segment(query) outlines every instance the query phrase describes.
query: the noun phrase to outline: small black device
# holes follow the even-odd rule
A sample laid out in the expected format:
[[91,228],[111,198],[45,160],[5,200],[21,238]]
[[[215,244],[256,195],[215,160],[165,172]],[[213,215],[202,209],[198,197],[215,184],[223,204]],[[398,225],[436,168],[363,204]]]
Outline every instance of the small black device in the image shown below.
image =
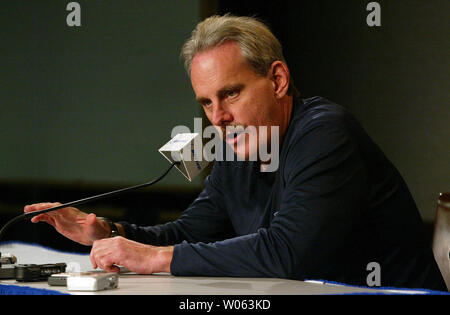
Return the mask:
[[8,266],[1,266],[0,269],[0,280],[7,279],[15,279],[15,266],[11,265],[6,265]]
[[17,261],[16,257],[15,256],[8,253],[3,253],[3,255],[0,251],[0,279],[14,279],[15,277],[15,265]]
[[53,274],[65,272],[66,268],[66,263],[46,264],[16,264],[16,259],[14,256],[6,254],[8,255],[2,255],[2,259],[0,261],[0,279],[13,279],[22,282],[47,281],[48,277]]
[[20,282],[28,282],[43,281],[47,281],[48,277],[54,274],[61,273],[65,272],[66,268],[66,263],[57,263],[55,264],[20,264],[15,266],[15,279]]

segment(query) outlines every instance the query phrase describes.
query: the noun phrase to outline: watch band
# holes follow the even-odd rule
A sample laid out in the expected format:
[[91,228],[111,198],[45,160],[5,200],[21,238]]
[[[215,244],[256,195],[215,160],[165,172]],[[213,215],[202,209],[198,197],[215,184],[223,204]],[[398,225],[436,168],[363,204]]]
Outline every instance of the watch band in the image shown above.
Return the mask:
[[120,234],[116,224],[112,222],[113,221],[108,218],[104,217],[97,217],[100,219],[106,222],[107,222],[110,227],[111,231],[110,237],[120,236]]

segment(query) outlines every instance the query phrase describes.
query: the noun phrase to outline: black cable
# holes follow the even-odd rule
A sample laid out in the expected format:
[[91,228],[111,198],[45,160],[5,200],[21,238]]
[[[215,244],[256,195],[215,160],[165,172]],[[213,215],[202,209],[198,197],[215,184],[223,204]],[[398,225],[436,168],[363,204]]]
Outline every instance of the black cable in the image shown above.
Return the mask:
[[0,240],[7,229],[12,225],[20,221],[28,219],[39,214],[47,213],[53,211],[67,207],[79,205],[109,197],[129,191],[150,186],[158,182],[165,177],[174,166],[180,164],[180,162],[173,162],[166,172],[156,179],[146,183],[137,185],[130,187],[121,189],[90,197],[66,203],[52,208],[36,211],[25,213],[14,218],[9,221],[4,225],[0,231]]

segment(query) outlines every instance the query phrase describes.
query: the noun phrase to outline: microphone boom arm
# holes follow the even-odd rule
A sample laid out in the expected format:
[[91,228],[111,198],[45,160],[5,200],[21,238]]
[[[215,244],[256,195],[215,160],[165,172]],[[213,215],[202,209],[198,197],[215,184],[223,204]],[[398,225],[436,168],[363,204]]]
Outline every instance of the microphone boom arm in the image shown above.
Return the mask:
[[42,214],[72,206],[75,206],[102,199],[116,195],[133,190],[150,186],[158,182],[166,176],[169,172],[175,165],[180,164],[180,162],[173,162],[169,168],[158,178],[149,182],[141,184],[126,188],[120,189],[113,191],[90,197],[85,198],[70,202],[54,207],[42,210],[35,211],[22,214],[12,219],[6,223],[0,231],[0,240],[7,229],[12,225],[20,221],[25,220],[39,214]]

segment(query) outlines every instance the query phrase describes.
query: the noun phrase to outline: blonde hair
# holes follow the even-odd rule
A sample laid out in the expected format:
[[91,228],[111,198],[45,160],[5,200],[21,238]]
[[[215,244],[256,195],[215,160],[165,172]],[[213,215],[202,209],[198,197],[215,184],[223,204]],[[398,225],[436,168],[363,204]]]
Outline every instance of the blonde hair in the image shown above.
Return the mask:
[[[282,47],[280,43],[267,26],[255,18],[242,16],[240,17],[227,14],[223,16],[214,15],[199,23],[193,31],[190,39],[186,41],[182,48],[181,53],[186,71],[190,76],[192,61],[196,54],[219,46],[228,41],[234,41],[239,44],[243,57],[247,60],[257,74],[264,76],[266,75],[274,61],[281,61],[286,64],[282,51]],[[291,77],[288,94],[300,95],[295,87]]]

